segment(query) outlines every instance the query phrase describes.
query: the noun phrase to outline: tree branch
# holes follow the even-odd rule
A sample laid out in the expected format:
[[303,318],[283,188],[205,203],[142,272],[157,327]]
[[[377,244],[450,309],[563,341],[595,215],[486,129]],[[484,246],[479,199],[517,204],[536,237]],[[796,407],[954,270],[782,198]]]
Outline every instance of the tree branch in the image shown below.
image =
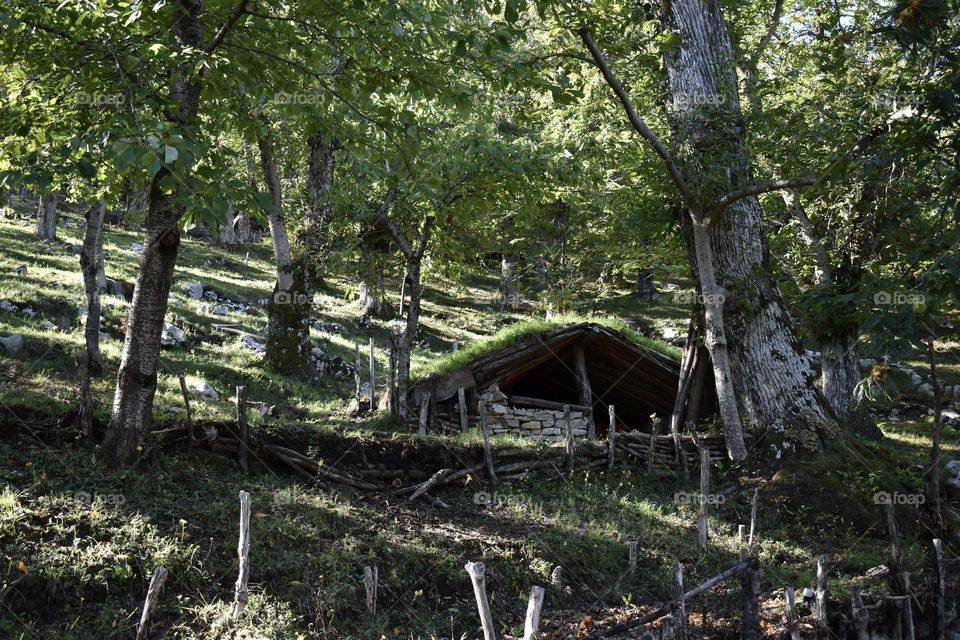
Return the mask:
[[376,213],[376,217],[381,223],[385,225],[398,244],[401,251],[408,260],[414,255],[414,250],[410,243],[406,238],[397,224],[390,219],[387,213],[396,196],[398,190],[396,186],[390,186],[384,200],[378,208]]
[[218,31],[211,42],[204,50],[205,54],[210,54],[221,44],[223,40],[234,25],[246,11],[248,0],[240,0],[237,6]]
[[711,218],[721,213],[728,207],[734,203],[745,198],[777,190],[788,188],[797,188],[816,184],[817,179],[813,177],[803,177],[783,180],[777,180],[761,183],[746,186],[729,193],[718,201],[710,208],[709,213]]
[[686,207],[697,217],[701,209],[678,167],[669,152],[658,137],[638,114],[629,97],[619,81],[608,66],[602,53],[594,41],[590,31],[588,27],[581,27],[578,32],[607,83],[613,90],[624,109],[632,126],[642,137],[648,141],[655,151],[662,159],[671,178],[679,190]]

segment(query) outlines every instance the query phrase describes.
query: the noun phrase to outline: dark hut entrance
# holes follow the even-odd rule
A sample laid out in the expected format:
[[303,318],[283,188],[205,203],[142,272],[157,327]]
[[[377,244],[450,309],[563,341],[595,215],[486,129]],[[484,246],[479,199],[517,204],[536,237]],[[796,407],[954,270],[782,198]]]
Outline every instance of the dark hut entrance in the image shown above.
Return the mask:
[[[422,381],[413,389],[417,406],[429,391],[431,400],[430,421],[432,427],[459,429],[458,387],[464,388],[470,424],[475,424],[480,396],[496,386],[497,394],[484,396],[487,403],[494,397],[501,415],[506,405],[509,414],[502,416],[505,432],[516,433],[515,423],[524,423],[524,417],[560,412],[565,403],[593,420],[598,437],[607,432],[609,405],[615,405],[619,430],[649,430],[651,415],[657,415],[668,425],[677,393],[680,368],[679,361],[654,349],[639,345],[609,327],[593,323],[580,323],[525,337],[513,345],[477,358],[461,370]],[[708,405],[698,412],[702,417],[713,412]]]

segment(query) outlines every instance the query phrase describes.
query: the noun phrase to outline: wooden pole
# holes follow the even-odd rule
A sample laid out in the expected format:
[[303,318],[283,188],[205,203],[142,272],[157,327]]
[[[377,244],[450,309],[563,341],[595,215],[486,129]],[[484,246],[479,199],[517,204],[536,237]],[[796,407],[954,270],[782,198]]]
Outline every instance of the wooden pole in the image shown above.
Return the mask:
[[828,591],[827,590],[829,567],[829,554],[822,554],[818,556],[817,573],[817,584],[815,593],[816,611],[815,610],[818,629],[818,635],[825,636],[828,631],[827,608]]
[[355,395],[357,406],[359,412],[361,405],[361,355],[359,342],[355,342],[355,370],[354,374],[355,388]]
[[611,404],[608,408],[609,418],[608,441],[608,469],[613,470],[615,459],[616,424],[615,411],[615,406]]
[[421,403],[419,415],[419,422],[418,435],[423,436],[427,435],[427,425],[429,416],[431,393],[425,391],[421,397]]
[[795,599],[795,591],[794,587],[788,585],[785,589],[785,608],[788,632],[791,640],[800,640],[800,636]]
[[368,612],[373,616],[376,616],[377,606],[378,574],[378,567],[375,565],[364,567],[364,582],[366,594],[366,603]]
[[496,640],[493,618],[490,609],[485,586],[485,565],[481,562],[469,562],[464,566],[472,582],[475,596],[484,634],[484,640]]
[[755,547],[755,537],[757,513],[758,492],[760,488],[755,488],[755,489],[751,503],[751,515],[748,544],[753,551]]
[[898,532],[892,500],[884,503],[889,539],[890,537],[890,552],[891,556],[890,561],[894,566],[890,566],[891,572],[898,570],[902,556],[902,551],[899,539]]
[[934,598],[935,622],[933,630],[933,640],[944,640],[945,634],[946,616],[945,618],[946,584],[943,557],[942,544],[942,540],[938,538],[933,539],[934,565],[935,574],[934,577],[935,583]]
[[490,440],[489,428],[487,422],[486,405],[482,400],[479,404],[479,411],[481,422],[481,430],[483,445],[484,457],[484,461],[489,478],[493,483],[497,483],[497,479]]
[[742,525],[738,525],[738,546],[739,560],[742,561],[746,560],[749,554],[749,548],[746,543],[746,526],[741,524]]
[[524,627],[524,631],[523,640],[536,640],[538,633],[540,617],[545,591],[543,587],[537,586],[533,586],[529,598]]
[[709,493],[710,451],[706,446],[700,446],[700,487],[698,525],[699,545],[702,550],[706,550],[708,541],[707,506],[707,497]]
[[687,629],[687,616],[685,608],[685,594],[683,584],[683,564],[677,561],[673,567],[672,582],[673,612],[675,624],[675,640],[687,640],[688,636]]
[[186,423],[188,434],[188,447],[192,447],[195,441],[195,437],[193,428],[192,411],[189,395],[184,375],[180,374],[178,376],[181,392],[183,397],[186,415]]
[[233,616],[234,620],[244,611],[248,598],[250,527],[251,505],[250,494],[242,489],[239,493],[240,507],[240,520],[238,545],[239,567],[239,573],[235,588]]
[[637,553],[638,541],[628,541],[628,573],[635,576],[637,563]]
[[556,588],[561,588],[563,584],[562,571],[562,565],[558,565],[553,568],[551,575],[551,585]]
[[395,416],[394,412],[396,407],[395,397],[396,362],[396,358],[395,341],[392,333],[389,340],[390,344],[388,382],[387,399],[387,408],[390,416]]
[[867,628],[870,618],[868,610],[864,607],[861,594],[861,589],[859,585],[850,585],[851,597],[851,608],[852,618],[857,640],[870,640],[870,636]]
[[592,393],[587,371],[584,352],[580,345],[577,345],[574,352],[576,373],[579,383],[579,397],[581,405],[589,408],[585,413],[587,420],[587,437],[591,440],[595,440],[596,432],[592,407]]
[[569,405],[564,405],[564,412],[566,428],[566,468],[565,470],[568,477],[572,476],[575,462],[575,458],[571,420],[570,414],[571,414]]
[[901,580],[903,585],[904,596],[903,605],[903,612],[902,616],[903,622],[903,636],[904,640],[915,640],[915,629],[912,610],[912,601],[910,581],[910,574],[907,572],[902,572]]
[[468,417],[466,400],[465,395],[465,391],[463,387],[458,387],[457,393],[460,425],[461,432],[466,432],[468,429]]
[[660,431],[661,421],[659,417],[655,416],[653,417],[647,455],[647,468],[648,474],[652,474],[653,469],[654,455],[657,440]]
[[169,572],[165,567],[161,566],[155,568],[150,581],[143,608],[137,633],[136,640],[145,640],[149,637],[150,625],[150,620],[158,604],[164,586],[169,577]]
[[369,373],[370,395],[370,406],[371,412],[375,411],[377,407],[376,386],[376,377],[375,373],[376,369],[375,348],[375,341],[373,337],[369,337]]
[[759,640],[761,636],[759,609],[759,600],[761,571],[755,557],[750,565],[741,575],[742,612],[741,635],[741,640]]
[[928,350],[928,359],[931,372],[930,381],[933,388],[933,423],[931,457],[929,468],[928,491],[931,509],[939,523],[941,510],[940,501],[941,492],[940,483],[940,457],[942,430],[940,392],[937,374],[935,350],[935,340],[931,337]]
[[249,427],[247,419],[246,404],[246,386],[241,385],[236,387],[236,402],[238,433],[239,444],[237,453],[239,465],[245,473],[249,472],[249,462],[248,458],[249,444]]

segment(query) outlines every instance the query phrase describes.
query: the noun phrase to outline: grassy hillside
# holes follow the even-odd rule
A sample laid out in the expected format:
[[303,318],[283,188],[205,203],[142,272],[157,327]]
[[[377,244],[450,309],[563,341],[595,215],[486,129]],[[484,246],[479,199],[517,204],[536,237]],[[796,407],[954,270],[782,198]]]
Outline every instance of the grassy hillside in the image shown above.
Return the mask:
[[[591,471],[567,481],[550,474],[492,488],[481,478],[438,493],[452,508],[443,511],[383,493],[312,487],[280,468],[264,465],[248,477],[226,458],[170,449],[133,472],[107,473],[96,463],[93,447],[80,443],[58,417],[74,406],[77,380],[74,356],[82,347],[83,290],[78,269],[79,218],[61,219],[59,244],[37,244],[28,220],[0,220],[0,297],[37,315],[0,310],[0,335],[22,333],[27,345],[22,353],[0,361],[0,638],[132,638],[150,573],[160,563],[172,571],[152,638],[393,639],[478,637],[478,623],[464,562],[482,559],[488,566],[488,587],[499,630],[519,633],[530,585],[549,585],[553,567],[563,566],[564,585],[548,587],[543,624],[554,637],[570,637],[606,616],[653,605],[668,596],[672,563],[685,562],[690,585],[711,576],[736,559],[736,528],[750,516],[744,496],[736,492],[710,512],[711,542],[706,553],[697,549],[695,507],[674,501],[675,492],[693,490],[693,482],[679,477],[651,478],[635,467]],[[225,321],[254,334],[263,333],[266,317],[259,302],[273,288],[269,246],[223,247],[184,239],[168,319],[186,331],[186,345],[164,349],[156,413],[159,419],[181,419],[177,374],[208,382],[220,392],[219,401],[195,400],[197,419],[223,419],[233,415],[233,386],[248,384],[250,400],[277,406],[280,415],[256,422],[254,435],[296,437],[310,456],[359,471],[377,460],[404,460],[427,467],[460,457],[473,446],[475,436],[417,439],[379,417],[358,421],[347,414],[354,381],[329,377],[315,386],[267,372],[235,335],[217,331],[212,323]],[[772,598],[787,582],[806,587],[812,580],[818,553],[835,552],[836,592],[885,558],[881,526],[863,533],[863,522],[838,520],[828,531],[802,526],[807,517],[787,504],[762,504],[759,536],[765,595]],[[458,360],[441,359],[455,339],[466,345],[455,358],[463,358],[554,324],[537,319],[536,309],[502,314],[492,301],[497,279],[481,272],[462,284],[429,279],[424,306],[423,347],[415,351],[415,368],[422,373],[457,366]],[[351,277],[335,276],[318,298],[324,331],[314,329],[313,338],[325,352],[352,361],[354,341],[386,343],[388,325],[359,326]],[[593,296],[587,291],[578,305],[577,319],[595,314],[624,328],[623,321],[682,332],[684,309],[667,295],[654,307],[637,302],[625,291]],[[872,446],[879,456],[900,461],[904,485],[917,488],[929,445],[929,419],[881,425],[890,438]],[[248,612],[235,622],[228,616],[236,573],[237,493],[242,487],[253,494],[252,594]],[[105,376],[94,385],[98,419],[107,420],[127,303],[106,297]],[[136,267],[135,231],[107,230],[107,276],[133,282]],[[214,318],[180,287],[197,281],[249,310]],[[736,595],[699,600],[693,611],[710,611],[704,632],[719,629],[732,618]],[[362,567],[373,562],[380,566],[380,606],[376,617],[365,613]],[[853,495],[869,509],[876,481],[867,468],[848,478]],[[904,523],[907,564],[919,566],[925,534]],[[628,540],[639,541],[638,572],[626,574]],[[497,449],[547,446],[497,438]],[[951,433],[946,454],[960,457],[960,445]],[[732,488],[735,478],[720,476],[719,489]],[[765,612],[774,634],[778,611]]]

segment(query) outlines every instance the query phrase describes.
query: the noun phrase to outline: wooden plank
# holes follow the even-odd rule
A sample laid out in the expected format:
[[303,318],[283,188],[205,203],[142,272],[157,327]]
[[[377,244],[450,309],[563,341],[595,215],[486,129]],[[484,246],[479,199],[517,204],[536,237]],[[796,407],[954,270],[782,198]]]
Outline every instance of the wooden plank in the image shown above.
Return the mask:
[[509,397],[509,404],[515,406],[524,406],[563,411],[565,407],[569,407],[571,410],[585,412],[590,409],[588,406],[550,401],[541,399],[515,395]]

